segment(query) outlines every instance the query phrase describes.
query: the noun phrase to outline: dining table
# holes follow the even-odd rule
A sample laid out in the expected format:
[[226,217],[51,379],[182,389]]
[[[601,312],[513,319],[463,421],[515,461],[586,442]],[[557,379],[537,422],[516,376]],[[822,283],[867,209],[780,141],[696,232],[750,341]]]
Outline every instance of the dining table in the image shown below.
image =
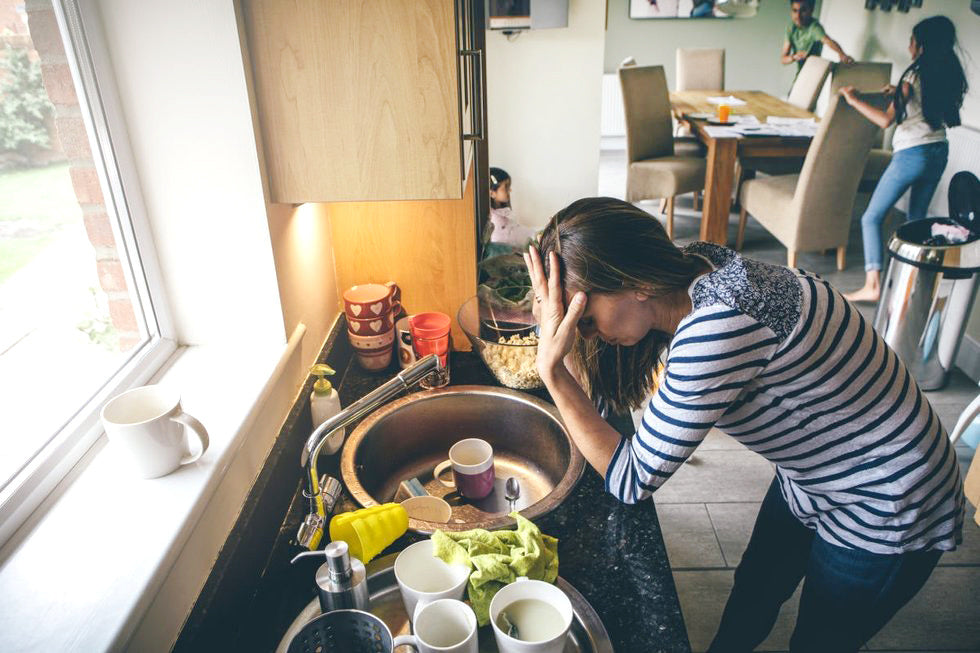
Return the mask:
[[689,90],[670,92],[671,109],[676,120],[688,126],[693,134],[706,146],[707,159],[700,240],[726,245],[736,166],[738,159],[775,158],[804,158],[813,136],[805,135],[758,135],[742,136],[732,133],[721,135],[712,127],[717,125],[718,104],[708,98],[733,97],[739,101],[730,104],[730,121],[737,121],[739,116],[754,115],[760,123],[766,123],[769,117],[819,120],[815,114],[762,91]]

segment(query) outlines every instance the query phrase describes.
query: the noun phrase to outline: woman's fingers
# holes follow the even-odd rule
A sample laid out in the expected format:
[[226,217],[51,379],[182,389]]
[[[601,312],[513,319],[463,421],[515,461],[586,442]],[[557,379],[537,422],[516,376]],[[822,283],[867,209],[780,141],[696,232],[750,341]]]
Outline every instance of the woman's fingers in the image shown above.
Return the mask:
[[542,302],[547,296],[547,281],[544,274],[544,268],[538,252],[536,248],[530,247],[524,256],[528,269],[535,295],[535,301],[541,300]]
[[584,292],[578,291],[571,299],[566,313],[555,335],[561,339],[570,338],[574,338],[574,332],[580,319],[584,313],[587,303],[587,297]]
[[550,267],[550,273],[547,280],[548,284],[548,296],[546,300],[549,308],[555,319],[561,320],[565,312],[563,293],[560,278],[560,263],[557,255],[554,251],[548,252]]

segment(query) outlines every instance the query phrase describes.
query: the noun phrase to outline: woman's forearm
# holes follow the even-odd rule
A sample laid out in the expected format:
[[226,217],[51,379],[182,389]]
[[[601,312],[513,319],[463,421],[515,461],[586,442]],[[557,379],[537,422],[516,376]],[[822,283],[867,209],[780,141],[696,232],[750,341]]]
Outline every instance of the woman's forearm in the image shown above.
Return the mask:
[[608,467],[616,450],[620,443],[622,436],[599,415],[591,401],[565,366],[560,366],[543,379],[573,441],[591,466],[604,478]]
[[851,97],[847,98],[848,103],[853,107],[867,119],[881,128],[884,129],[890,126],[893,119],[888,112],[879,109],[852,95]]

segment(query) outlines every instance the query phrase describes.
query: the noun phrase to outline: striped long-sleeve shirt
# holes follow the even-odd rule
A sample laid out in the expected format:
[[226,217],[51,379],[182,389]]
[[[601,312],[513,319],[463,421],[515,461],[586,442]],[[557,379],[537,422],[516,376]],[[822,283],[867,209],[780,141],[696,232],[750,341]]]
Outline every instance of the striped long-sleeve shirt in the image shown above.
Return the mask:
[[686,250],[710,260],[715,270],[698,278],[690,288],[693,311],[680,322],[669,347],[665,372],[633,438],[623,438],[606,472],[606,489],[627,504],[647,498],[687,459],[712,427],[717,427],[774,463],[783,496],[794,515],[829,543],[886,554],[925,549],[953,550],[960,541],[964,507],[962,483],[952,447],[939,419],[902,362],[861,315],[828,284],[813,274],[745,259],[727,248],[696,242]]

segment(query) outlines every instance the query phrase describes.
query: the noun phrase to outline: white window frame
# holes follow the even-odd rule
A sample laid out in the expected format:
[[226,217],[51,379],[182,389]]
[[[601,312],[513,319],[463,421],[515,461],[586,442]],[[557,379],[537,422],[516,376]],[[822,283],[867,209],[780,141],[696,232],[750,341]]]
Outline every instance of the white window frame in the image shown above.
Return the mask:
[[139,186],[137,173],[111,71],[111,65],[95,0],[52,0],[67,58],[107,208],[135,311],[142,312],[150,338],[131,353],[130,357],[64,425],[60,430],[0,491],[0,547],[9,540],[79,461],[105,435],[100,420],[101,407],[112,397],[124,390],[147,382],[173,354],[177,347],[174,327]]

